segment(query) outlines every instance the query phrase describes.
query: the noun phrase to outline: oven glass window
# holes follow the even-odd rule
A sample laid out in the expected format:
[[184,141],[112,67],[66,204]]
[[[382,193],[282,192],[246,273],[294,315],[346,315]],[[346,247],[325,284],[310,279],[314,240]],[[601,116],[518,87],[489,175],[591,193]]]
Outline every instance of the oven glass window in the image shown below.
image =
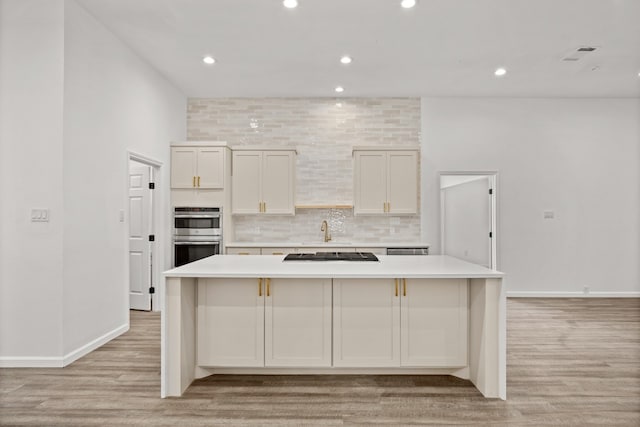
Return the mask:
[[179,245],[175,245],[175,267],[176,267],[195,261],[210,256],[219,254],[219,244],[196,244],[192,245],[188,244],[181,244]]
[[175,218],[175,229],[215,229],[220,228],[220,218]]

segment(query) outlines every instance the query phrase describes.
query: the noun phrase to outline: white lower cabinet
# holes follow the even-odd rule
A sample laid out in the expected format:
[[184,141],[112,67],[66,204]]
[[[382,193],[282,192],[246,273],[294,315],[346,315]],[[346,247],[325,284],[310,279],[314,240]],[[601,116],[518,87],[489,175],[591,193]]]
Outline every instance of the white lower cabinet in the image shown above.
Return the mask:
[[199,279],[198,283],[197,326],[197,364],[201,366],[240,367],[255,367],[264,366],[264,293],[258,288],[258,279]]
[[345,279],[334,281],[333,313],[334,319],[334,367],[461,367],[467,365],[467,279]]
[[265,310],[265,366],[282,367],[331,367],[331,304],[332,298],[331,279],[271,279],[266,297]]
[[468,365],[468,285],[466,279],[218,279],[198,279],[197,314],[197,365],[205,367],[341,367],[364,368],[402,367],[463,367]]
[[334,324],[333,357],[334,367],[389,367],[400,366],[400,297],[396,296],[394,279],[333,279],[333,314]]
[[468,295],[467,279],[402,279],[401,310],[401,366],[418,367],[462,367],[467,365]]
[[197,365],[207,367],[285,367],[331,367],[331,279],[200,279],[198,284],[197,327]]
[[250,247],[233,247],[229,248],[229,246],[226,250],[226,254],[229,255],[261,255],[261,250],[260,248]]

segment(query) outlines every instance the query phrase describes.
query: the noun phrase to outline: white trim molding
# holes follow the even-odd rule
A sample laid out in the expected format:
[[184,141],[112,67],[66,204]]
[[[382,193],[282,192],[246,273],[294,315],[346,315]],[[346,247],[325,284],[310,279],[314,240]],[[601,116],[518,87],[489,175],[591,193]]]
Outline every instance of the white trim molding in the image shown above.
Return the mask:
[[65,354],[62,360],[64,367],[70,364],[98,348],[115,338],[128,331],[130,326],[129,323],[126,323],[82,346],[77,349]]
[[15,357],[0,357],[0,368],[62,368],[72,363],[129,330],[129,324],[127,323],[118,327],[111,331],[76,349],[61,357],[33,357],[29,356]]
[[0,368],[59,368],[63,367],[63,361],[61,357],[0,357]]
[[537,291],[525,291],[521,292],[517,291],[512,291],[507,293],[507,298],[640,298],[640,292],[590,292],[586,294],[582,292],[567,292]]

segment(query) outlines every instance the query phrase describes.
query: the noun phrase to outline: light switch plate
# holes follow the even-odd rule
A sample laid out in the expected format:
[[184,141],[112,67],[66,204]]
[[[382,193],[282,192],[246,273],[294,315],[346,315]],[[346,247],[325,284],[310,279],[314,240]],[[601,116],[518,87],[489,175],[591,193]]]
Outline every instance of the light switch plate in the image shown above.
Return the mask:
[[49,222],[49,210],[47,209],[31,209],[31,222]]

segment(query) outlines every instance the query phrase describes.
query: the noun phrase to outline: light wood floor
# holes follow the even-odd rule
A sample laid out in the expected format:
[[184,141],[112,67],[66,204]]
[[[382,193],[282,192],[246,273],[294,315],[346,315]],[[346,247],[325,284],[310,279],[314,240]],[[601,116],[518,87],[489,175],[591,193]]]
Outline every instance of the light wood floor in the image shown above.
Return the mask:
[[421,424],[444,425],[610,426],[617,425],[640,426],[640,299],[510,299],[508,303],[508,401],[486,400],[469,382],[446,376],[217,376],[196,381],[182,398],[159,399],[160,361],[159,314],[132,312],[131,331],[64,369],[0,369],[0,425],[84,426],[97,425],[155,425],[178,426],[221,425],[412,425]]

